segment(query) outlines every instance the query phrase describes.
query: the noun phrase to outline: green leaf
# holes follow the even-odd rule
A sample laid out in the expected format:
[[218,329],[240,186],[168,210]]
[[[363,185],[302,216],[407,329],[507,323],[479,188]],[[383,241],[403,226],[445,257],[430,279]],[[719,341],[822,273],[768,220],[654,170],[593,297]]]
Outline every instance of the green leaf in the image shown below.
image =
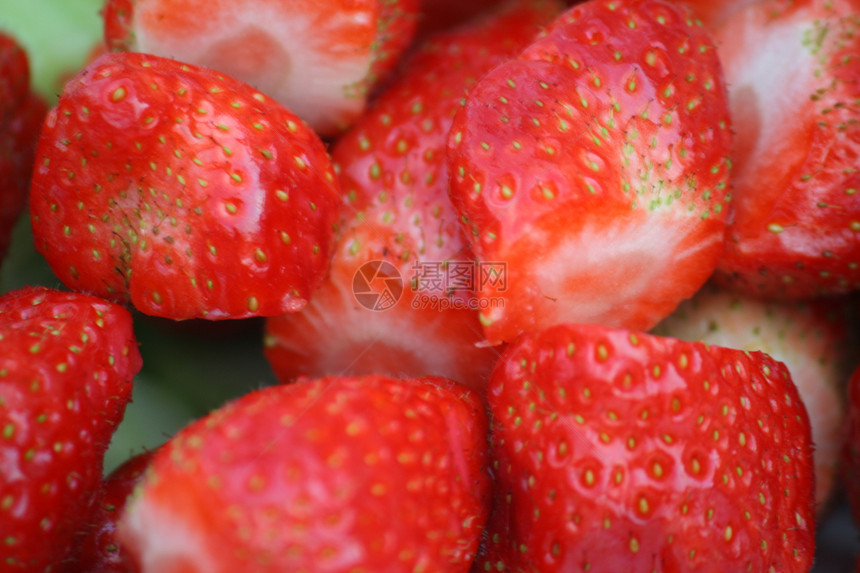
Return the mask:
[[15,37],[28,51],[34,88],[48,101],[53,104],[65,80],[82,67],[92,49],[101,41],[103,30],[100,12],[104,0],[0,0],[0,28]]

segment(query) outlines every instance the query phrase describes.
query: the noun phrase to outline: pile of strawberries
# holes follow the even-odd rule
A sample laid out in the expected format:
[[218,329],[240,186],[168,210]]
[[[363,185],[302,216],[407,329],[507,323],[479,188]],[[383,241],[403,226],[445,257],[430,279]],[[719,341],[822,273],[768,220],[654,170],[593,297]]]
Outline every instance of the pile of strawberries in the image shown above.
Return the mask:
[[[171,572],[711,572],[809,572],[814,564],[816,527],[845,492],[860,523],[860,379],[854,299],[860,274],[860,0],[582,0],[362,0],[291,0],[107,0],[103,11],[105,43],[49,107],[30,91],[26,55],[9,34],[0,36],[0,248],[5,253],[14,221],[27,210],[36,246],[65,289],[31,286],[0,296],[0,571]],[[233,320],[266,317],[262,350],[280,382],[240,396],[103,478],[103,457],[128,402],[142,361],[134,331],[135,313],[171,319]]]

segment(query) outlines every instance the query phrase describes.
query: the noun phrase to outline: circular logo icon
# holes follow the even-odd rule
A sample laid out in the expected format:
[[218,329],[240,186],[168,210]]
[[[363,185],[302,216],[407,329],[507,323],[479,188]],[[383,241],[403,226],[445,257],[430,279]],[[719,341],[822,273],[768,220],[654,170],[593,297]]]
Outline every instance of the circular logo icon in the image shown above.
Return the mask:
[[374,260],[361,265],[354,275],[352,288],[355,299],[360,305],[369,310],[378,311],[385,311],[396,305],[403,293],[403,279],[397,268],[389,262],[380,260]]

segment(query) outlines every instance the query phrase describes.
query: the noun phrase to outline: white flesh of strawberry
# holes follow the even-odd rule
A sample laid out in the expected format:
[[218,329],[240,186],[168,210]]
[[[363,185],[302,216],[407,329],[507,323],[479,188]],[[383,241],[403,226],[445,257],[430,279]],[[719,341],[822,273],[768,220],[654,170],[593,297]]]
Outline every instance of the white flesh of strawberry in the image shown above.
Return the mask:
[[[401,362],[405,364],[424,364],[424,372],[455,379],[459,378],[461,359],[456,345],[446,344],[451,335],[444,330],[451,327],[443,312],[421,312],[411,308],[410,292],[406,291],[396,306],[386,311],[371,311],[359,307],[350,291],[332,283],[326,283],[301,313],[290,317],[301,335],[293,338],[278,338],[278,345],[298,355],[305,355],[311,376],[346,372],[363,374],[375,365],[375,372],[392,376],[415,376],[416,372],[387,371],[379,362],[380,353],[387,356],[386,362],[393,365]],[[324,340],[324,344],[311,344],[315,340]]]
[[[778,164],[781,170],[787,170],[792,163],[803,160],[803,152],[785,132],[797,125],[798,115],[809,103],[816,86],[822,82],[813,75],[819,65],[809,43],[813,17],[805,10],[800,10],[790,18],[785,18],[770,24],[765,23],[761,10],[747,9],[739,11],[730,21],[725,33],[731,35],[721,39],[720,50],[727,80],[730,86],[729,95],[733,121],[737,134],[736,145],[746,147],[743,152],[735,153],[739,158],[734,167],[734,177],[742,178],[746,165]],[[748,156],[746,164],[739,160]]]
[[[533,302],[533,312],[554,322],[596,323],[646,330],[672,311],[678,302],[691,296],[700,284],[692,286],[676,279],[679,273],[686,274],[685,268],[695,266],[701,252],[716,248],[721,242],[721,236],[715,233],[707,240],[692,239],[690,235],[696,233],[699,220],[695,217],[678,216],[669,212],[641,212],[641,217],[632,216],[608,225],[587,226],[555,246],[551,244],[551,233],[536,229],[527,233],[530,245],[545,245],[546,248],[529,247],[533,254],[527,257],[513,257],[523,269],[509,268],[512,277],[522,275],[522,288],[532,290],[528,296]],[[485,322],[501,319],[505,312],[505,307],[500,305],[481,312]],[[650,314],[647,322],[630,324],[630,318]],[[703,283],[709,273],[706,269],[699,273]],[[492,292],[484,291],[484,295],[494,296]]]
[[194,0],[186,1],[189,23],[187,32],[160,28],[159,15],[169,3],[163,0],[139,1],[136,7],[134,49],[212,68],[242,80],[279,101],[320,132],[331,131],[336,124],[352,120],[363,109],[364,99],[351,93],[351,88],[366,78],[372,61],[371,40],[357,47],[341,37],[342,31],[375,26],[366,10],[349,11],[329,6],[332,2],[244,2],[210,0],[198,9],[206,14],[206,23],[200,22]]
[[123,546],[138,558],[139,569],[141,573],[177,573],[190,571],[213,572],[221,570],[210,554],[207,544],[194,529],[163,504],[139,499],[125,512],[119,527]]

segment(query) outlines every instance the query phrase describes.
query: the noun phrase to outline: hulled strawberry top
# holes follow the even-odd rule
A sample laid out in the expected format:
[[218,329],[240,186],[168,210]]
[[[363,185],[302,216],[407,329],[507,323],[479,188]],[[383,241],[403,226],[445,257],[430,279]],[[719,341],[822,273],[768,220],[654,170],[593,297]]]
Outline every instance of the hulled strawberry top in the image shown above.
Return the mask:
[[261,0],[238,2],[231,0],[110,0],[105,7],[105,38],[109,46],[176,58],[182,61],[215,69],[243,80],[290,108],[320,133],[333,136],[346,128],[361,115],[372,89],[397,63],[400,55],[408,47],[418,16],[418,0]]

